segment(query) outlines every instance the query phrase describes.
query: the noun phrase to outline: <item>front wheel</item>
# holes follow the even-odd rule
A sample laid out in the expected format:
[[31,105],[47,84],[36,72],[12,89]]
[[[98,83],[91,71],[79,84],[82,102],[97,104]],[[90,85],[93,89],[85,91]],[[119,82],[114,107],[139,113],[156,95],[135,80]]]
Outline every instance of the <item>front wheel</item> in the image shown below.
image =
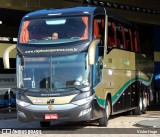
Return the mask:
[[108,123],[108,120],[111,113],[111,104],[109,99],[107,99],[106,102],[107,102],[104,110],[103,111],[103,117],[99,119],[99,126],[107,127]]

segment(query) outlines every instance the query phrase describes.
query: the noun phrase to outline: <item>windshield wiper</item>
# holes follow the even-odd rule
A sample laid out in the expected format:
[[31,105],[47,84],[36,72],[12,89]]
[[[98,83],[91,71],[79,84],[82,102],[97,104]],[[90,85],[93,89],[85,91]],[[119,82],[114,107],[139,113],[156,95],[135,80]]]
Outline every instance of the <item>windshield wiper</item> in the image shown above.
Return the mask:
[[27,88],[16,88],[22,91],[21,94],[23,94],[27,91],[35,92],[39,92],[50,91],[49,88],[43,89],[39,89]]
[[81,92],[84,92],[82,90],[76,87],[64,87],[60,88],[52,88],[56,90],[57,89],[66,89],[73,88]]

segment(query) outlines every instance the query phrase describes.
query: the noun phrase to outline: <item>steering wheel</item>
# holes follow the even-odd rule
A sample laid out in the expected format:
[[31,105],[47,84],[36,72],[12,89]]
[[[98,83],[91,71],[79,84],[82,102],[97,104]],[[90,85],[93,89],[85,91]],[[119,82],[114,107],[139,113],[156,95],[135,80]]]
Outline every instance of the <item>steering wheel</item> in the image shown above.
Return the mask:
[[75,37],[71,37],[71,39],[80,39],[80,37],[76,36]]
[[41,39],[45,40],[50,40],[52,38],[50,37],[45,37]]

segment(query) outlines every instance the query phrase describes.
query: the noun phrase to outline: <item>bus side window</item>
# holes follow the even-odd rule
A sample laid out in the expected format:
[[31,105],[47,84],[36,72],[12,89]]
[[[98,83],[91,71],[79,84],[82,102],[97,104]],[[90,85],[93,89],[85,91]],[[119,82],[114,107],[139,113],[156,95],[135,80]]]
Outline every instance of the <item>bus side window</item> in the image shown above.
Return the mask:
[[125,35],[124,28],[121,24],[120,27],[122,38],[122,44],[124,46],[119,48],[126,49],[127,49],[125,42]]
[[99,28],[98,23],[96,19],[94,19],[94,39],[98,39],[100,36],[99,32]]
[[114,22],[108,22],[108,46],[109,48],[116,47],[116,34]]
[[101,43],[101,45],[104,45],[104,30],[105,30],[104,26],[105,28],[104,23],[104,18],[100,17],[102,18],[98,17],[100,18],[95,18],[94,21],[94,25],[93,32],[94,30],[93,34],[93,38],[95,39],[99,39],[102,40]]
[[138,44],[138,40],[137,33],[138,32],[134,31],[134,42],[135,52],[139,52]]
[[126,28],[124,28],[125,36],[125,46],[127,50],[132,51],[133,51],[132,37],[132,34],[130,29]]
[[95,86],[101,81],[102,77],[103,62],[104,52],[104,38],[105,24],[104,20],[105,22],[105,17],[103,15],[99,15],[95,17],[93,23],[93,39],[100,39],[100,41],[96,46],[96,51],[95,64],[93,66],[93,86]]
[[133,46],[132,33],[130,28],[128,31],[129,32],[129,36],[130,42],[129,41],[130,45],[130,50],[133,51],[134,51]]
[[98,56],[99,56],[103,57],[104,55],[104,33],[105,29],[104,26],[105,28],[104,23],[105,17],[103,15],[99,15],[95,17],[93,23],[93,39],[100,39],[100,43],[96,46],[98,46]]
[[119,26],[116,26],[117,38],[117,47],[121,49],[122,49],[126,48],[123,46],[125,46],[124,39],[124,31],[122,26],[121,25],[117,25]]

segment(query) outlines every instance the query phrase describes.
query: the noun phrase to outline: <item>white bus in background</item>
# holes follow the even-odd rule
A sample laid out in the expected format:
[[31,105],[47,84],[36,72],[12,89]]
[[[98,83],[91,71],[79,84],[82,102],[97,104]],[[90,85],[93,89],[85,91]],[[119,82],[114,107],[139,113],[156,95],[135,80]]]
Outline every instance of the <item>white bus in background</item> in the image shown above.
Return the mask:
[[[11,38],[5,37],[0,37],[0,113],[4,111],[4,110],[11,111],[13,109],[15,109],[15,102],[16,84],[16,51],[14,47],[15,47],[16,39],[14,38],[13,37],[11,41]],[[6,63],[5,58],[2,57],[9,56],[9,64],[11,65],[7,66]],[[10,50],[9,54],[8,51],[8,50]]]

